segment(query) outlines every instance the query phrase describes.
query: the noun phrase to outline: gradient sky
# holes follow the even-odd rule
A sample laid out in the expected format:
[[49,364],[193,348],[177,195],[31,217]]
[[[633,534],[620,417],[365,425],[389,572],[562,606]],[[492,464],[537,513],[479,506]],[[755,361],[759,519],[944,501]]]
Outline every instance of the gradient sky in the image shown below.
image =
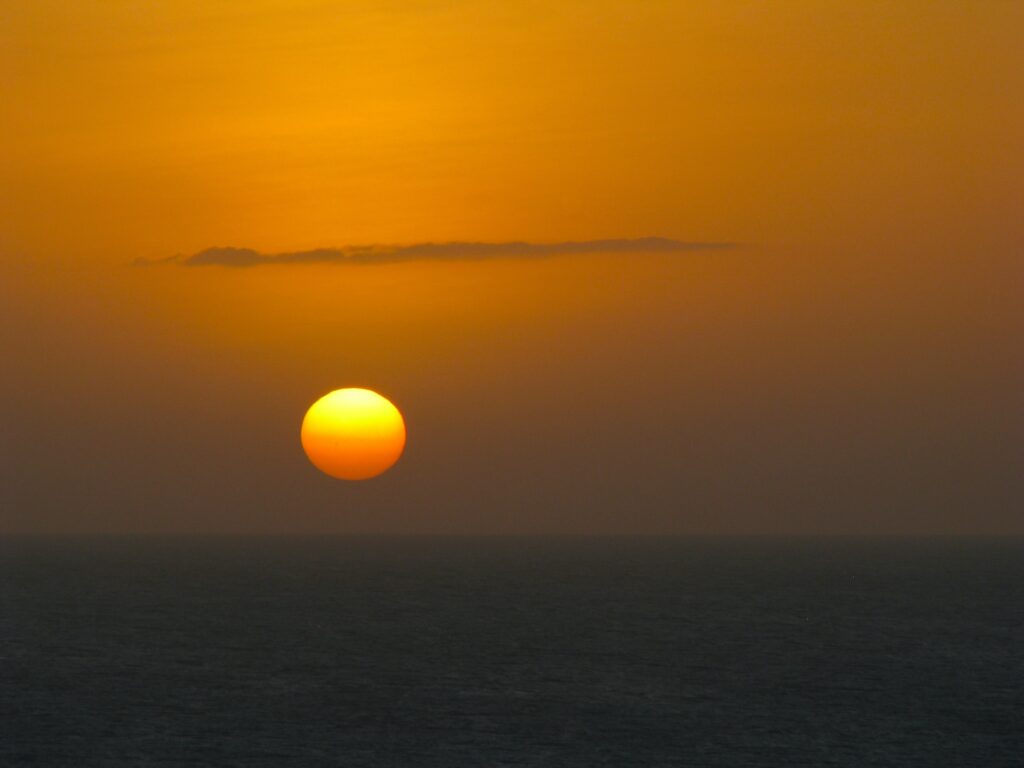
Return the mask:
[[[1024,4],[1011,2],[700,2],[570,0],[566,2],[221,0],[149,2],[36,2],[0,6],[0,532],[423,532],[1024,533],[1024,47]],[[374,481],[349,485],[320,475],[303,456],[297,434],[305,408],[329,389],[349,385],[376,388],[403,409],[409,428],[408,451],[392,471]],[[364,264],[314,263],[187,267],[188,258],[215,246],[275,254],[368,245],[382,253],[429,242],[550,243],[649,238],[738,245],[731,248],[664,251],[643,247],[480,258],[405,258]]]

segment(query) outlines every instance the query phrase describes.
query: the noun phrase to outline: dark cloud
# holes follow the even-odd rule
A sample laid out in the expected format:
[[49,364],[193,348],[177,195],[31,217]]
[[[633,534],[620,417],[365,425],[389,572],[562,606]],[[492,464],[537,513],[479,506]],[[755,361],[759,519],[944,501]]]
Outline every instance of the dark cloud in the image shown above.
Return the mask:
[[725,242],[695,242],[656,237],[633,239],[612,239],[538,244],[526,242],[464,242],[424,243],[401,246],[368,245],[339,248],[324,248],[305,251],[267,254],[248,248],[224,247],[211,247],[190,256],[158,260],[137,260],[135,264],[144,266],[165,263],[172,263],[190,267],[207,266],[243,267],[312,263],[375,264],[428,260],[456,261],[504,258],[538,258],[565,255],[628,252],[678,252],[730,248],[736,244]]

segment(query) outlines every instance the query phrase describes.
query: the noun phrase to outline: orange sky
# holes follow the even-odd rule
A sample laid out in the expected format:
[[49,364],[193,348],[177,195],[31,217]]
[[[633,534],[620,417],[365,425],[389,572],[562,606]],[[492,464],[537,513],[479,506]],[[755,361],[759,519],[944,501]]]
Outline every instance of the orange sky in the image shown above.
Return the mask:
[[[1008,2],[487,2],[39,2],[7,6],[0,35],[0,296],[1,405],[0,530],[723,531],[1020,531],[1022,435],[1020,340],[1024,190],[1024,5]],[[613,254],[456,263],[422,261],[378,266],[130,267],[134,258],[157,259],[220,245],[274,252],[332,246],[460,240],[541,242],[650,236],[743,243],[727,252]],[[302,458],[296,431],[306,406],[330,388],[368,385],[392,397],[407,416],[410,448],[392,473],[357,490],[321,482]]]
[[[548,239],[659,234],[697,239],[757,240],[830,236],[883,216],[885,227],[982,223],[1013,210],[1006,198],[1018,190],[1024,82],[1023,8],[1007,2],[787,3],[713,2],[310,2],[283,0],[65,3],[41,0],[8,5],[0,50],[4,97],[0,110],[0,209],[10,243],[34,254],[56,249],[114,261],[126,255],[162,256],[223,243],[281,250],[360,242],[404,242],[437,239]],[[893,214],[918,220],[899,225]]]

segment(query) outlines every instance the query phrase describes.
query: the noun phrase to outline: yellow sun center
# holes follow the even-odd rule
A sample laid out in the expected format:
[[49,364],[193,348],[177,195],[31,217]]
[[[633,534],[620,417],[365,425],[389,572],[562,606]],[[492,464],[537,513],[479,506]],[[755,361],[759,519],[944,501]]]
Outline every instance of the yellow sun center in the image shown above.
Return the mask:
[[371,390],[359,388],[346,388],[333,391],[316,401],[306,413],[301,430],[301,442],[310,461],[324,473],[340,479],[359,480],[377,476],[392,466],[402,454],[406,439],[405,425],[401,413],[389,400]]

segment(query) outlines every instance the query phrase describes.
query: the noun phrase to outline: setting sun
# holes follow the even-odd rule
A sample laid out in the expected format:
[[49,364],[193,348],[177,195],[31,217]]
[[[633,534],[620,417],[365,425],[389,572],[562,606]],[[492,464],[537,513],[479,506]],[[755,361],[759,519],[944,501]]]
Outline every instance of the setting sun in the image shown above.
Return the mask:
[[301,441],[308,458],[318,469],[335,478],[350,480],[360,480],[375,477],[390,468],[402,454],[406,438],[405,424],[401,413],[389,400],[371,390],[359,388],[345,388],[333,391],[316,401],[307,411],[301,427]]

